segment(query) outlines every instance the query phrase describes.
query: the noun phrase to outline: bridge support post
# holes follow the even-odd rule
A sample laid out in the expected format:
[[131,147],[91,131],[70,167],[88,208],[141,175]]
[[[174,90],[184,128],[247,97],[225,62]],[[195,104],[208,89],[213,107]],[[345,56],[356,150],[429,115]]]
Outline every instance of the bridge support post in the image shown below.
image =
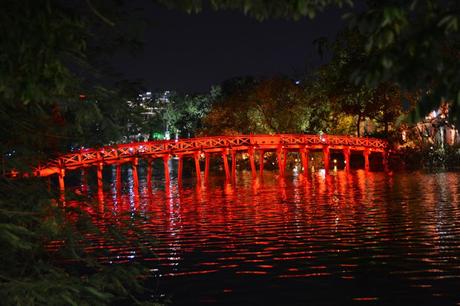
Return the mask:
[[330,153],[330,152],[328,144],[323,147],[323,158],[324,168],[327,174],[328,171],[329,172]]
[[350,160],[351,152],[349,147],[347,147],[343,149],[344,160],[345,164],[345,169],[346,171],[350,171],[351,167]]
[[121,193],[122,179],[122,171],[121,164],[116,164],[116,185],[117,193]]
[[282,176],[284,176],[285,164],[284,158],[285,159],[284,153],[285,153],[283,148],[278,148],[277,153],[277,158],[279,170],[279,174]]
[[132,173],[133,185],[133,189],[136,193],[137,192],[139,187],[138,172],[138,158],[134,158],[132,161],[131,168],[132,166]]
[[254,157],[254,149],[255,148],[251,147],[248,152],[249,154],[250,163],[251,171],[253,177],[256,177],[256,167]]
[[222,153],[222,157],[224,165],[225,176],[227,181],[230,180],[230,175],[228,162],[227,155],[227,153],[225,149]]
[[237,162],[236,157],[236,151],[234,150],[232,150],[231,153],[232,166],[231,170],[232,180],[235,180],[236,178],[236,166]]
[[205,153],[205,171],[204,176],[205,182],[208,182],[209,175],[210,163],[210,153]]
[[169,155],[165,155],[164,157],[163,155],[164,174],[165,181],[165,185],[169,187],[170,182],[170,178],[169,161]]
[[288,151],[287,149],[283,149],[283,172],[284,174],[286,169],[288,157]]
[[363,152],[364,158],[364,165],[365,171],[369,171],[370,167],[369,166],[369,156],[370,154],[369,149],[366,148]]
[[197,152],[194,154],[194,158],[195,166],[196,176],[197,184],[201,184],[201,172],[199,160],[200,156],[199,152]]
[[182,183],[183,164],[183,157],[184,156],[180,155],[178,157],[178,184],[181,185]]
[[64,182],[65,174],[65,169],[63,168],[62,167],[59,171],[58,175],[59,187],[61,193],[64,193],[65,191],[65,180]]
[[264,166],[264,160],[265,150],[261,149],[260,151],[259,149],[259,170],[260,176],[263,176]]
[[151,190],[152,184],[152,178],[153,172],[152,161],[149,157],[146,161],[147,163],[147,186],[148,190]]
[[100,194],[103,190],[103,164],[104,163],[100,162],[97,165],[97,179],[98,193]]
[[303,173],[306,177],[308,174],[308,166],[309,150],[306,148],[302,148],[300,154],[301,152],[301,160],[303,169]]

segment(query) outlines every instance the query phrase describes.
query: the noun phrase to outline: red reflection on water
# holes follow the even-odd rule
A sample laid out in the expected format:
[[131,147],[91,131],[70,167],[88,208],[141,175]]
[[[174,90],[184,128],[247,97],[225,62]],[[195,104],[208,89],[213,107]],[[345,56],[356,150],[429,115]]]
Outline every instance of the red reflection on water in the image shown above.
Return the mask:
[[[362,278],[363,271],[371,278],[367,271],[380,275],[376,282],[397,277],[407,282],[407,288],[434,288],[437,280],[460,276],[458,253],[460,249],[459,232],[460,207],[458,202],[460,191],[460,179],[458,174],[443,174],[429,175],[417,174],[388,176],[383,173],[332,171],[327,175],[322,172],[314,172],[311,177],[299,176],[280,177],[267,172],[263,178],[251,178],[250,172],[238,174],[235,184],[220,178],[210,178],[209,184],[191,184],[184,179],[181,189],[174,180],[165,186],[158,184],[148,190],[141,181],[139,194],[128,185],[128,194],[105,194],[97,209],[89,209],[94,216],[104,215],[102,228],[109,223],[122,224],[129,221],[159,241],[154,247],[155,255],[141,255],[132,245],[112,245],[110,241],[98,241],[98,247],[110,249],[110,261],[120,261],[136,259],[156,262],[162,275],[168,278],[206,277],[212,283],[224,272],[226,278],[235,281],[223,283],[219,291],[234,290],[243,277],[283,279],[332,279],[336,282],[353,282]],[[353,299],[357,301],[375,297],[357,291]],[[140,214],[146,219],[138,220],[132,217],[133,211]]]

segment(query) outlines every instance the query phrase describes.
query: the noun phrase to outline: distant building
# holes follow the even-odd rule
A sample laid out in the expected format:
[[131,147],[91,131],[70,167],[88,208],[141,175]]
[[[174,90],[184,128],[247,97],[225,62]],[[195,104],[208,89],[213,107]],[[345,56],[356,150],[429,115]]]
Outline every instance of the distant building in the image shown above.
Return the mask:
[[169,134],[166,122],[163,118],[163,114],[169,101],[170,91],[166,91],[156,94],[149,91],[139,94],[134,101],[127,101],[128,105],[133,109],[133,112],[139,112],[145,122],[162,121],[162,127],[159,131],[153,130],[147,130],[135,125],[135,123],[128,123],[128,130],[132,132],[128,137],[128,141],[147,141],[151,139],[169,139]]

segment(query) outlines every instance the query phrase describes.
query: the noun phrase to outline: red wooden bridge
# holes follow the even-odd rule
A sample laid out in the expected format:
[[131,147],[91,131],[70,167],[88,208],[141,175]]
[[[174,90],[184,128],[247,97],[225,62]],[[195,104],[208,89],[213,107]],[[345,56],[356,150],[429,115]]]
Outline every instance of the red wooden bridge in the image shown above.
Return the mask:
[[[63,155],[43,166],[38,167],[35,171],[35,175],[40,176],[58,175],[61,190],[65,189],[64,180],[66,171],[96,166],[97,170],[98,186],[102,187],[104,165],[116,165],[117,182],[121,182],[121,165],[129,162],[132,166],[134,181],[137,185],[137,167],[140,158],[147,160],[147,180],[150,187],[152,172],[152,159],[161,158],[164,163],[164,174],[166,182],[170,180],[169,161],[172,157],[178,157],[178,180],[182,178],[183,158],[189,156],[194,157],[197,181],[201,180],[200,158],[204,156],[205,160],[204,179],[208,179],[211,154],[219,154],[222,159],[227,180],[236,175],[237,153],[247,153],[253,176],[257,175],[254,156],[257,152],[260,157],[259,168],[261,173],[264,167],[263,158],[265,152],[276,152],[280,176],[285,174],[287,152],[299,152],[304,173],[308,171],[309,151],[322,151],[324,170],[329,171],[331,151],[340,151],[344,157],[346,170],[350,170],[350,159],[351,151],[357,151],[363,153],[365,170],[369,170],[369,155],[373,153],[381,154],[383,166],[387,170],[387,141],[381,139],[345,136],[325,135],[287,134],[279,134],[275,135],[254,135],[220,136],[162,141],[156,141],[121,144],[94,149],[85,149],[78,152]],[[228,162],[228,155],[231,155],[231,169]]]

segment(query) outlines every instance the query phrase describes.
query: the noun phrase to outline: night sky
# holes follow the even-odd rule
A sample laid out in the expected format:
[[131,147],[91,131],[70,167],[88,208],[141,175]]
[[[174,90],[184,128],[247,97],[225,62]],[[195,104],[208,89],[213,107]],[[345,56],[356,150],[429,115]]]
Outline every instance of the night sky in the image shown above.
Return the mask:
[[118,52],[110,61],[115,71],[124,79],[141,79],[148,90],[161,90],[166,89],[190,92],[205,92],[213,85],[219,84],[226,79],[241,76],[268,76],[281,74],[293,77],[299,76],[324,62],[319,55],[313,43],[316,38],[327,37],[332,40],[344,24],[341,18],[342,12],[337,9],[330,9],[318,15],[314,20],[304,19],[299,21],[271,20],[260,22],[237,11],[214,11],[206,8],[202,13],[190,15],[181,11],[167,9],[147,1],[139,1],[129,4],[131,9],[143,8],[139,15],[149,23],[143,36],[144,47],[133,56],[125,51]]

